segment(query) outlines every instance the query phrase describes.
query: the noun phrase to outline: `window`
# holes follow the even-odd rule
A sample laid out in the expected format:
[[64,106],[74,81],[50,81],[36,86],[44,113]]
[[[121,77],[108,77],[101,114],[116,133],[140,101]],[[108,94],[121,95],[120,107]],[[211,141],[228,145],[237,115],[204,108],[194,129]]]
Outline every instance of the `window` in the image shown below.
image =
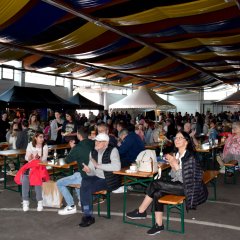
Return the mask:
[[51,76],[43,74],[33,73],[27,72],[25,76],[25,82],[31,83],[38,84],[46,85],[55,86],[55,76]]
[[64,78],[62,77],[56,77],[56,86],[64,86]]
[[2,72],[1,77],[3,79],[13,80],[14,78],[14,70],[9,68],[5,68],[3,64],[2,68]]

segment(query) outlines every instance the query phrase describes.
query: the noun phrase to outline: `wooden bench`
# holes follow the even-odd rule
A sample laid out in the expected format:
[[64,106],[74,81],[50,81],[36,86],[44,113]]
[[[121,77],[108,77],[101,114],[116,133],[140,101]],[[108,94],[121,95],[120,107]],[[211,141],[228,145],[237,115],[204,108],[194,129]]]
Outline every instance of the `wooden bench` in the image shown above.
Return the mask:
[[218,176],[220,172],[216,170],[206,170],[205,172],[204,170],[203,177],[203,181],[205,185],[206,183],[206,185],[210,183],[212,185],[214,192],[214,198],[213,196],[212,200],[216,201],[217,196],[216,195],[216,182],[217,176]]
[[[166,229],[169,231],[173,232],[182,233],[183,234],[185,230],[184,223],[184,204],[185,196],[169,195],[165,195],[158,200],[159,203],[167,204],[167,220]],[[175,213],[179,214],[181,219],[181,228],[180,230],[170,229],[170,216],[172,209],[177,210]]]
[[[227,184],[236,184],[236,172],[235,168],[238,164],[239,163],[235,160],[232,160],[227,163],[224,163],[225,168],[224,177],[224,183]],[[228,178],[229,171],[230,172],[234,175],[230,178],[232,178],[232,181],[231,182],[227,180]]]
[[[167,220],[166,229],[169,231],[173,232],[184,233],[185,232],[184,215],[184,201],[186,197],[185,196],[169,195],[165,195],[158,200],[159,203],[162,203],[167,205]],[[216,179],[219,173],[219,171],[212,170],[208,170],[203,173],[203,180],[204,184],[206,184],[210,183],[213,185],[214,189],[214,200],[216,200]],[[181,228],[180,230],[170,229],[170,214],[172,210],[173,209],[177,210],[175,213],[179,214],[181,219]]]
[[[101,216],[100,211],[101,213],[100,203],[100,199],[102,196],[106,197],[107,203],[107,218],[111,219],[111,213],[110,196],[110,192],[106,190],[100,190],[102,191],[98,191],[92,194],[97,197],[98,203],[98,208],[97,206],[98,212],[98,216]],[[68,187],[77,188],[81,189],[80,188],[81,185],[79,184],[69,184]]]

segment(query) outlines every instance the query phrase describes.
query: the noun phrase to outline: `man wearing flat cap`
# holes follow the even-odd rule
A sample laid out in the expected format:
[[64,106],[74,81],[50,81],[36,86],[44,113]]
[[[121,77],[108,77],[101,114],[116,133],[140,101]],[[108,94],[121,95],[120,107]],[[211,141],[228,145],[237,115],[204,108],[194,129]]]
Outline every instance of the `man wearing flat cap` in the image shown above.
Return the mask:
[[95,148],[90,154],[90,160],[88,166],[83,163],[83,169],[87,174],[89,176],[83,177],[80,190],[81,196],[81,203],[83,214],[82,220],[79,226],[82,227],[87,227],[95,222],[95,218],[93,217],[92,202],[92,193],[103,190],[113,191],[119,187],[121,183],[120,178],[118,175],[113,174],[113,171],[117,171],[121,169],[120,157],[117,149],[109,144],[109,136],[105,133],[101,133],[96,136],[95,141]]

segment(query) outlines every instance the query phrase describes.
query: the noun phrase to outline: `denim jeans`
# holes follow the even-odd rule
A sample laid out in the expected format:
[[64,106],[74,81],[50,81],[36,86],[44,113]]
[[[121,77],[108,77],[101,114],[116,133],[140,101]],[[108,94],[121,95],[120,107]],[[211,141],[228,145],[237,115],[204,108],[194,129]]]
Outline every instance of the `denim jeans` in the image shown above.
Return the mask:
[[[70,192],[69,191],[67,186],[71,184],[81,184],[82,180],[82,178],[80,172],[75,172],[73,175],[66,177],[63,178],[58,180],[57,183],[56,183],[59,190],[63,196],[68,206],[70,206],[74,205],[74,201],[72,196]],[[76,188],[75,189],[76,193],[79,200],[80,202],[80,189]]]
[[92,214],[92,193],[96,192],[97,191],[106,190],[108,189],[107,184],[105,179],[100,178],[96,176],[87,176],[82,179],[82,184],[80,189],[81,195],[81,200],[82,210],[85,216],[93,215]]
[[[25,201],[29,201],[29,192],[30,188],[29,175],[23,174],[22,177],[22,199]],[[37,201],[41,201],[43,200],[42,195],[42,186],[35,186],[35,190],[36,196]]]

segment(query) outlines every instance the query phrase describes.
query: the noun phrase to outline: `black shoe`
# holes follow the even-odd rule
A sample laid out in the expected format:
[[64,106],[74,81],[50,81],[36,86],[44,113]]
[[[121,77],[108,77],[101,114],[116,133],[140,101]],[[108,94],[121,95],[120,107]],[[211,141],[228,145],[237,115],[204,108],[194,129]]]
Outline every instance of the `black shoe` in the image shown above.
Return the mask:
[[159,227],[156,223],[155,226],[153,226],[149,231],[148,229],[147,234],[151,235],[155,235],[159,233],[163,230],[164,230],[164,225],[160,226]]
[[95,218],[91,216],[83,216],[82,219],[81,223],[78,225],[81,227],[87,227],[95,223]]
[[145,211],[142,213],[139,212],[139,209],[135,209],[134,211],[130,212],[127,213],[126,216],[131,219],[145,219],[147,215],[146,211]]

